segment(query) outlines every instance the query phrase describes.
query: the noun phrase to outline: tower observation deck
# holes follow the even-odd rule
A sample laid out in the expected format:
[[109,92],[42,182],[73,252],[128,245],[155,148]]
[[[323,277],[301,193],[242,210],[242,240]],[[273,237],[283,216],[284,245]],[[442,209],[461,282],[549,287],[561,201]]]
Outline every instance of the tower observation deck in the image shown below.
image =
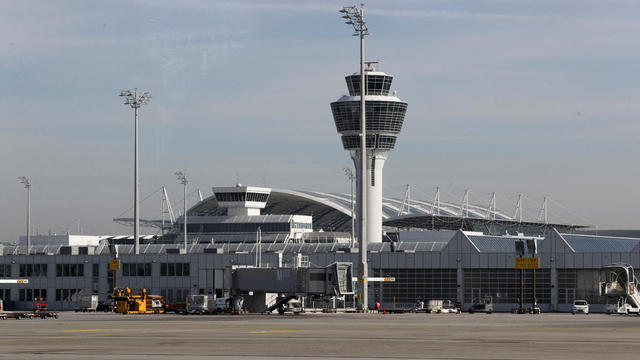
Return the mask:
[[[383,167],[389,151],[395,147],[397,137],[401,130],[408,104],[400,100],[395,94],[389,95],[393,76],[369,67],[365,71],[365,94],[367,177],[366,191],[367,195],[367,231],[368,243],[382,243],[382,175]],[[360,73],[355,73],[345,77],[349,93],[331,104],[332,111],[337,131],[341,134],[344,149],[348,150],[354,162],[358,176],[360,172],[361,157],[360,144],[361,121],[360,112]],[[362,181],[359,175],[357,181],[357,201],[360,202]]]

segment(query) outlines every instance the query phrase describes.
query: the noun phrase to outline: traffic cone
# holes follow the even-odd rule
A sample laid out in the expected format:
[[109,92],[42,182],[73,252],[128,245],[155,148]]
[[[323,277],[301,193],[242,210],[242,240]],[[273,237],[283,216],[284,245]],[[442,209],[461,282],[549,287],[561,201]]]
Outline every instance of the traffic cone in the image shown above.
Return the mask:
[[386,308],[387,307],[383,308],[383,314],[387,314],[386,309]]

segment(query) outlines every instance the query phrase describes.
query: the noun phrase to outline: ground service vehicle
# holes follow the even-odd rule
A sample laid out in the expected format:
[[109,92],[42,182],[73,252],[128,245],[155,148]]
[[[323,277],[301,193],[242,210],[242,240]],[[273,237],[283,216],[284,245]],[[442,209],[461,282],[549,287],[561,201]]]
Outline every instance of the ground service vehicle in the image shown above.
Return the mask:
[[74,310],[77,312],[96,312],[99,304],[98,297],[98,295],[85,295],[81,297],[80,306]]
[[589,314],[589,305],[586,300],[576,300],[573,302],[572,309],[572,314],[580,313]]
[[133,290],[127,287],[127,288],[114,288],[113,298],[115,302],[115,312],[123,314],[143,314],[164,313],[165,311],[163,297],[156,295],[148,295],[146,289]]
[[209,307],[208,295],[189,295],[187,298],[187,305],[186,312],[190,314],[202,314],[210,312]]
[[630,264],[620,263],[615,263],[601,267],[599,275],[599,288],[601,296],[606,296],[607,300],[607,305],[606,312],[609,314],[626,314],[635,313],[640,315],[640,295],[639,291],[640,283],[635,277],[634,270]]
[[484,299],[473,299],[475,300],[470,309],[469,308],[469,313],[480,312],[484,312],[489,314],[493,312],[493,308],[492,297],[490,296],[485,296]]
[[212,312],[219,313],[223,313],[232,312],[233,306],[233,298],[231,297],[220,297],[215,299],[215,307],[216,308],[212,309]]
[[456,306],[455,302],[451,300],[447,300],[443,302],[443,304],[441,312],[444,313],[460,313],[460,309]]
[[444,300],[428,300],[426,304],[425,309],[427,313],[435,312],[438,313],[442,312]]
[[302,311],[302,305],[300,301],[296,299],[291,299],[291,300],[283,304],[277,308],[279,314],[282,315],[287,314],[285,313],[300,314]]
[[54,310],[48,310],[48,304],[45,298],[35,298],[33,302],[32,312],[22,312],[18,311],[4,312],[1,305],[2,303],[0,299],[0,319],[5,320],[10,318],[19,319],[31,319],[38,318],[42,319],[51,318],[58,318],[58,313]]

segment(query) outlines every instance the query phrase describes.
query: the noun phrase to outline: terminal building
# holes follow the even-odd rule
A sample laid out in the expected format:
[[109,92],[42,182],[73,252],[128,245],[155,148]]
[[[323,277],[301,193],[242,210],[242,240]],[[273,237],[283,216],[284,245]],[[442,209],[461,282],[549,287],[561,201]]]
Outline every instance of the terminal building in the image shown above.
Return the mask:
[[[213,194],[191,207],[183,217],[166,222],[148,221],[142,223],[158,226],[160,234],[141,236],[140,252],[136,255],[132,236],[81,236],[67,235],[33,236],[29,250],[22,239],[18,245],[0,247],[0,296],[7,309],[30,309],[34,298],[47,298],[50,307],[60,310],[75,309],[82,295],[98,295],[101,301],[107,300],[115,285],[146,289],[151,293],[162,295],[169,302],[181,301],[189,294],[225,295],[224,271],[231,266],[252,265],[279,267],[305,256],[305,263],[323,267],[338,262],[351,262],[356,269],[359,262],[359,250],[354,234],[354,199],[349,195],[237,185],[229,187],[213,187]],[[380,302],[383,306],[412,307],[417,299],[452,300],[461,302],[467,310],[473,302],[486,296],[492,296],[495,311],[508,311],[517,306],[520,299],[520,270],[514,268],[517,241],[530,240],[537,244],[537,254],[523,254],[540,258],[536,272],[536,297],[542,311],[568,311],[574,299],[587,299],[593,312],[605,311],[605,298],[600,296],[598,273],[601,266],[621,262],[640,269],[640,238],[580,234],[586,226],[523,220],[521,206],[517,217],[497,208],[494,200],[488,207],[470,203],[467,193],[461,205],[441,201],[437,193],[433,201],[382,197],[382,167],[396,141],[404,120],[407,104],[389,92],[392,76],[368,68],[367,79],[367,154],[367,196],[371,201],[366,213],[371,222],[367,228],[369,277],[396,279],[391,282],[371,282],[368,288],[369,303]],[[331,104],[335,124],[345,147],[358,167],[359,97],[359,75],[346,76],[349,93]],[[524,303],[530,303],[533,296],[533,270],[524,270]],[[109,261],[116,258],[122,263],[118,271],[109,270]],[[353,303],[353,295],[338,300],[345,307]],[[29,279],[28,283],[8,283],[2,279]],[[187,239],[185,247],[183,229],[186,218]]]
[[[249,187],[214,188],[214,194],[195,205],[188,211],[188,250],[183,250],[180,218],[174,225],[174,231],[164,236],[147,237],[140,247],[141,254],[136,255],[129,236],[90,237],[79,242],[71,237],[66,241],[34,237],[28,256],[24,246],[5,246],[0,253],[0,278],[27,278],[29,284],[0,284],[0,295],[8,308],[30,309],[32,297],[46,297],[52,307],[61,310],[75,309],[82,295],[97,294],[104,302],[114,287],[114,272],[108,270],[108,262],[117,254],[122,265],[117,274],[118,286],[144,287],[170,301],[178,301],[189,294],[214,294],[221,296],[224,289],[222,275],[224,269],[232,265],[256,265],[256,249],[261,249],[262,266],[273,266],[292,261],[299,253],[307,257],[310,264],[322,266],[344,261],[358,264],[358,245],[350,239],[350,197],[343,195]],[[455,204],[440,203],[438,210],[428,201],[414,201],[410,209],[398,215],[402,200],[383,198],[383,242],[369,244],[369,274],[373,277],[394,277],[396,282],[371,282],[368,294],[372,302],[379,301],[385,306],[413,306],[417,298],[458,300],[468,308],[474,300],[488,295],[493,297],[495,311],[507,311],[516,306],[520,296],[519,270],[514,269],[515,241],[523,239],[536,239],[540,266],[536,273],[536,294],[542,311],[568,311],[573,299],[585,299],[592,305],[592,312],[604,311],[605,299],[599,296],[598,271],[601,266],[622,261],[640,269],[640,239],[577,234],[581,226],[518,221],[507,217],[504,212],[471,205],[469,218],[456,211]],[[525,270],[525,304],[532,296],[532,270]],[[254,189],[267,196],[257,200],[246,201]],[[256,233],[259,226],[266,228],[259,240]],[[347,307],[351,300],[345,299]]]

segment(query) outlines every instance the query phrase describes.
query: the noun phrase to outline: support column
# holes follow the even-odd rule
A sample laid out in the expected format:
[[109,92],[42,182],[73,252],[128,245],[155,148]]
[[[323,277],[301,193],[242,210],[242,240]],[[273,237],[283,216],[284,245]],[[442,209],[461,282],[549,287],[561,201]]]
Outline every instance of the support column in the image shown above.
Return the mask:
[[457,287],[457,301],[461,303],[462,304],[464,304],[464,272],[462,264],[462,260],[461,256],[458,256],[457,260],[456,258],[457,264],[457,279],[456,283]]
[[551,265],[550,274],[551,289],[551,293],[550,310],[558,312],[558,279],[556,263],[554,255],[552,256],[550,261]]

